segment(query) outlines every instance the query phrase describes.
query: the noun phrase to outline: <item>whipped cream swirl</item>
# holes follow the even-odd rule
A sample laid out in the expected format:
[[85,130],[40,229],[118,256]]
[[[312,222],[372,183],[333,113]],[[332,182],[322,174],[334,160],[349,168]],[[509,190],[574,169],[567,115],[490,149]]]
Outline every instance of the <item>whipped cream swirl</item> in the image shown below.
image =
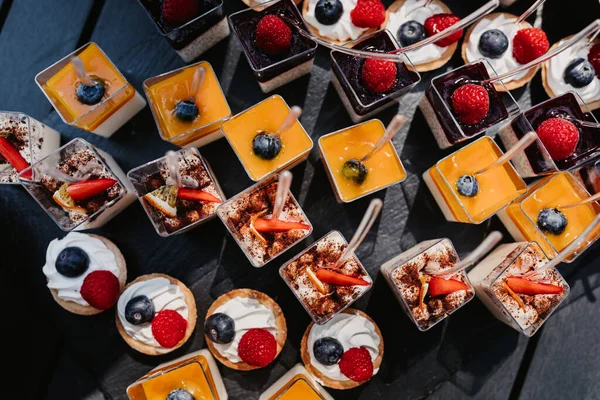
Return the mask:
[[318,30],[320,36],[333,40],[344,42],[351,40],[355,40],[359,38],[361,34],[367,30],[367,28],[360,28],[353,24],[350,15],[351,11],[357,6],[357,0],[340,0],[343,6],[343,12],[341,17],[335,24],[329,25],[321,24],[315,16],[315,9],[319,0],[304,0],[308,2],[308,9],[305,18],[308,23]]
[[[314,344],[319,338],[330,337],[337,339],[342,345],[345,351],[355,347],[365,347],[369,352],[374,362],[379,355],[379,349],[380,337],[375,331],[375,327],[372,322],[363,316],[344,313],[340,313],[324,325],[320,325],[314,324],[309,334],[308,341],[308,350],[313,366],[328,378],[339,381],[345,381],[349,380],[340,370],[339,365],[335,364],[330,366],[319,363],[316,358],[313,350]],[[374,376],[378,371],[378,369],[374,369]]]
[[235,321],[235,336],[232,342],[226,344],[212,343],[219,353],[233,363],[238,363],[243,361],[238,354],[238,349],[239,343],[243,335],[250,329],[265,329],[276,337],[277,333],[277,328],[274,314],[270,309],[255,299],[240,297],[235,297],[216,309],[213,313],[222,313],[227,315]]
[[[90,273],[97,270],[107,270],[119,277],[119,268],[115,254],[99,239],[82,233],[71,232],[62,239],[55,239],[49,244],[46,254],[46,263],[42,270],[48,280],[47,284],[48,288],[57,290],[58,298],[67,301],[71,301],[84,306],[90,306],[81,295],[80,290],[86,276]],[[60,253],[67,247],[78,247],[87,253],[90,261],[88,269],[81,275],[77,277],[68,277],[59,273],[56,268],[55,263]]]
[[152,334],[151,323],[136,325],[129,323],[125,317],[125,309],[128,302],[133,298],[139,296],[145,296],[152,301],[155,309],[155,313],[165,310],[173,310],[179,313],[183,318],[187,320],[189,311],[185,300],[185,296],[177,284],[173,284],[167,279],[163,277],[156,277],[148,280],[137,282],[128,287],[121,295],[118,301],[117,306],[118,316],[127,334],[136,340],[148,345],[155,347],[164,352],[170,351],[170,349],[163,348],[156,340]]

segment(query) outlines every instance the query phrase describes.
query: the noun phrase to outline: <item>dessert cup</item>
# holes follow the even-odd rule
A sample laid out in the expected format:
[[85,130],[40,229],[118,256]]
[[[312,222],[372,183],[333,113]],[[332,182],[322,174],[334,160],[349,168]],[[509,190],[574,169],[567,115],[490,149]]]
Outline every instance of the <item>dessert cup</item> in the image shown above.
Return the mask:
[[[65,123],[104,137],[109,137],[146,106],[145,100],[126,79],[108,57],[97,44],[90,42],[71,53],[36,75],[35,81]],[[106,89],[104,96],[98,103],[91,105],[85,104],[79,101],[77,96],[65,95],[76,91],[76,85],[79,81],[71,61],[72,57],[79,57],[82,61],[87,74],[92,77],[96,77],[101,80]]]
[[583,167],[581,167],[577,170],[573,171],[573,175],[584,185],[587,191],[591,194],[595,194],[600,192],[600,161],[596,161],[595,163],[589,164]]
[[300,364],[297,364],[260,395],[259,400],[333,400],[333,397],[326,392],[304,367]]

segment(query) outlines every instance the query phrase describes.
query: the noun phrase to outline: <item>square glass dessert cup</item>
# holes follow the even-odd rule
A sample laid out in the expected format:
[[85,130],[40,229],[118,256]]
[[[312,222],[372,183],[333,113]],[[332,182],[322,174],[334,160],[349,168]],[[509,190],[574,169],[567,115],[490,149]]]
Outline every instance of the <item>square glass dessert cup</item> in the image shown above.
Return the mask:
[[[163,140],[181,147],[201,147],[223,137],[219,126],[231,116],[231,111],[216,75],[210,63],[203,61],[145,80],[143,85],[160,135]],[[195,103],[199,111],[199,115],[191,122],[179,120],[174,113],[174,109],[179,102],[189,100],[189,96],[195,71],[202,66],[206,72],[203,83],[195,99]]]
[[285,374],[264,392],[260,395],[259,400],[334,400],[308,372],[301,364],[297,364]]
[[345,177],[342,172],[344,163],[351,158],[360,159],[365,156],[385,133],[385,127],[380,120],[374,119],[322,136],[319,140],[319,152],[337,199],[341,203],[348,203],[359,199],[403,181],[406,179],[407,174],[392,142],[387,143],[383,148],[372,156],[365,164],[368,170],[367,178],[362,184],[358,184]]
[[424,241],[414,246],[383,264],[380,269],[386,281],[406,314],[420,331],[427,331],[449,316],[469,302],[474,297],[472,285],[466,273],[462,271],[458,273],[462,281],[466,284],[469,289],[463,301],[452,309],[446,311],[438,316],[434,317],[433,322],[430,317],[423,321],[418,320],[413,313],[412,307],[419,307],[418,301],[416,305],[409,299],[405,296],[404,291],[396,281],[395,272],[406,268],[412,264],[425,267],[430,259],[434,259],[437,253],[436,262],[440,262],[441,258],[449,260],[453,265],[461,261],[451,241],[445,238]]
[[[250,187],[239,193],[220,205],[217,209],[217,214],[224,224],[252,265],[257,268],[263,267],[271,261],[286,252],[311,234],[313,230],[313,226],[299,204],[296,199],[290,191],[282,213],[282,218],[288,213],[286,210],[290,204],[293,211],[299,218],[293,219],[301,219],[303,223],[309,225],[310,229],[291,242],[284,245],[280,249],[269,255],[269,258],[265,260],[267,248],[264,255],[257,254],[257,250],[253,248],[260,242],[256,237],[252,236],[253,240],[249,242],[240,228],[245,228],[246,224],[239,228],[234,225],[231,217],[240,213],[237,209],[239,206],[252,199],[253,194],[265,189],[272,184],[279,181],[279,175],[274,175]],[[272,205],[268,211],[266,215],[270,215],[272,211]],[[265,245],[272,247],[275,243]],[[254,235],[251,231],[248,235]]]
[[[579,125],[576,121],[574,124],[579,132],[579,141],[573,154],[564,160],[553,160],[543,143],[538,138],[537,145],[528,147],[525,151],[516,156],[513,161],[521,176],[528,177],[547,175],[559,171],[573,170],[593,160],[597,159],[600,155],[600,138],[595,129]],[[500,129],[499,136],[506,147],[510,147],[530,131],[536,131],[541,124],[549,118],[558,117],[580,120],[596,123],[598,122],[586,104],[576,92],[571,91],[559,96],[545,101],[523,112],[513,119],[511,123],[507,124]]]
[[456,182],[462,174],[470,174],[487,167],[503,155],[502,151],[492,138],[484,136],[460,149],[441,160],[423,174],[424,180],[445,217],[448,221],[475,224],[480,224],[494,215],[527,191],[527,186],[510,162],[491,168],[487,171],[477,176],[479,191],[475,197],[466,197],[458,193]]
[[[292,0],[273,0],[264,2],[253,7],[231,14],[228,21],[241,44],[249,64],[263,92],[268,93],[282,86],[311,72],[317,47],[316,43],[296,33],[298,29],[309,30],[296,6]],[[271,56],[262,51],[256,46],[255,33],[257,24],[264,16],[273,14],[282,17],[290,27],[293,35],[291,48],[286,54]]]
[[[80,138],[76,138],[66,144],[34,164],[19,175],[19,180],[21,184],[52,219],[63,231],[67,232],[93,229],[101,227],[122,211],[135,200],[134,189],[124,173],[112,156]],[[96,161],[113,179],[117,180],[120,190],[120,194],[106,203],[96,211],[80,220],[74,221],[64,209],[53,200],[53,193],[46,189],[40,181],[47,169],[57,169],[60,163],[72,155],[82,151],[90,151]],[[24,175],[31,170],[33,179],[26,179]]]
[[[531,268],[540,268],[549,261],[542,249],[536,242],[519,242],[517,243],[504,244],[498,247],[472,269],[468,274],[478,297],[496,318],[529,337],[534,335],[550,316],[567,297],[570,291],[570,287],[555,267],[543,273],[544,282],[563,287],[563,294],[539,294],[530,296],[533,300],[523,304],[524,310],[519,305],[504,287],[505,279],[520,273],[526,272]],[[534,299],[539,296],[538,302]]]
[[[299,263],[304,263],[305,257],[312,257],[309,262],[313,262],[315,257],[311,253],[325,253],[325,258],[329,249],[339,250],[341,245],[344,249],[348,243],[341,232],[333,230],[321,238],[285,264],[279,270],[279,274],[315,323],[321,325],[326,323],[362,297],[372,286],[372,279],[369,274],[355,254],[340,268],[343,268],[351,264],[356,266],[356,270],[360,272],[361,278],[371,284],[367,286],[354,286],[351,293],[342,296],[335,292],[335,297],[331,292],[323,295],[311,282],[311,278],[304,271],[297,273],[295,266]],[[316,307],[322,306],[322,310],[316,310],[306,299],[312,295]],[[351,288],[349,285],[344,288]],[[338,251],[340,256],[342,251]]]
[[[90,42],[61,59],[36,75],[35,81],[65,123],[104,137],[109,137],[147,105],[145,100],[126,79],[120,72],[114,64],[95,42]],[[81,59],[88,75],[102,79],[106,89],[104,97],[99,103],[92,105],[87,105],[78,101],[76,95],[76,86],[79,81],[70,59],[76,56]]]
[[273,160],[265,160],[253,154],[252,142],[254,138],[260,131],[275,132],[279,129],[289,114],[290,108],[282,97],[278,95],[274,95],[232,117],[221,125],[221,130],[233,149],[249,177],[256,182],[263,180],[272,174],[286,169],[290,169],[307,159],[313,147],[313,141],[298,120],[291,128],[279,135],[282,145],[280,153]]
[[[480,82],[498,75],[487,60],[483,59],[465,65],[446,73],[433,78],[419,106],[440,148],[445,149],[483,133],[489,136],[494,136],[503,122],[520,112],[520,107],[501,81],[483,86],[489,95],[490,107],[488,114],[479,123],[472,125],[466,125],[459,122],[453,110],[451,98],[455,90],[464,84],[472,82]],[[498,85],[504,89],[505,93],[499,93],[493,85]]]
[[574,171],[573,170],[573,175],[582,182],[586,189],[590,194],[595,194],[600,192],[600,160],[594,163],[583,166]]
[[[133,185],[138,199],[152,223],[153,227],[160,236],[165,237],[183,233],[195,228],[204,223],[214,218],[217,215],[214,213],[202,216],[197,220],[188,224],[184,224],[178,229],[171,231],[167,229],[163,220],[164,216],[147,202],[143,197],[151,191],[146,185],[147,179],[153,176],[160,175],[163,170],[168,170],[166,162],[166,157],[162,157],[130,170],[127,174],[128,179]],[[182,149],[176,152],[180,160],[184,160],[190,157],[198,158],[201,162],[200,167],[205,170],[215,190],[223,201],[226,198],[211,168],[206,159],[202,157],[198,149],[191,147]]]
[[209,6],[205,9],[202,9],[200,15],[193,19],[182,25],[176,26],[169,24],[162,16],[162,1],[150,0],[138,0],[154,23],[160,33],[176,51],[181,58],[187,63],[192,61],[211,48],[219,42],[229,36],[230,32],[229,26],[225,17],[224,0],[212,0],[200,2]]
[[[60,134],[55,130],[49,127],[24,113],[7,111],[0,111],[0,137],[4,137],[15,149],[30,165],[54,151],[60,146]],[[0,154],[0,184],[19,184],[18,178],[19,172]]]
[[[528,191],[497,214],[515,241],[536,241],[550,260],[554,258],[582,234],[600,212],[600,205],[596,202],[586,204],[571,208],[559,210],[566,216],[567,222],[564,232],[560,234],[554,234],[541,230],[538,225],[538,215],[543,208],[554,208],[579,202],[587,199],[591,196],[582,183],[575,178],[570,172],[561,172],[554,175],[544,178],[529,186]],[[574,253],[566,258],[564,262],[571,263],[597,240],[600,235],[600,228],[595,228],[587,238],[582,238],[582,243]]]
[[[331,54],[332,65],[331,72],[331,80],[353,122],[358,123],[395,104],[401,96],[411,91],[421,79],[413,64],[405,54],[401,55],[403,62],[396,63],[397,71],[397,79],[391,89],[383,93],[375,93],[364,86],[361,76],[362,66],[366,58],[348,55],[334,50]],[[389,52],[401,47],[392,34],[387,29],[366,35],[343,46],[368,51]]]

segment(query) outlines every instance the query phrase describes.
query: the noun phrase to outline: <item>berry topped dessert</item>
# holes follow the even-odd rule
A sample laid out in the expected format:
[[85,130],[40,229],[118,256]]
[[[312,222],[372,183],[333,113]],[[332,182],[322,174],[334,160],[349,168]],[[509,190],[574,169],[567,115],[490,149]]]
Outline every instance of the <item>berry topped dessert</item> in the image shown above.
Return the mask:
[[332,396],[324,390],[314,377],[301,364],[297,364],[293,367],[264,392],[260,396],[258,400],[333,400]]
[[357,387],[370,380],[379,370],[384,352],[384,344],[382,335],[376,323],[367,315],[361,311],[354,309],[346,309],[324,324],[319,326],[313,322],[307,327],[301,343],[301,354],[305,367],[319,382],[328,387],[344,390]]
[[227,367],[243,371],[247,371],[265,367],[271,363],[279,354],[283,347],[287,338],[287,328],[285,318],[279,305],[264,293],[248,289],[237,289],[221,296],[212,304],[207,313],[204,325],[204,331],[207,345],[214,357]]

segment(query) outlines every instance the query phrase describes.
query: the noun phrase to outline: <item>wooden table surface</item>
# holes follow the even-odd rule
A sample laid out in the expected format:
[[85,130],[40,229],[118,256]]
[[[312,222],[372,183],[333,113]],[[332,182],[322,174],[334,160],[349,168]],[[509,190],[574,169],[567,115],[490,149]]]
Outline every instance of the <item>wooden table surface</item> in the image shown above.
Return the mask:
[[[289,325],[288,341],[279,358],[267,368],[246,374],[220,367],[230,399],[254,399],[299,360],[299,342],[310,318],[278,275],[278,267],[302,248],[334,228],[351,237],[370,199],[346,205],[337,204],[315,147],[308,161],[294,169],[293,190],[314,226],[314,234],[304,244],[260,270],[251,266],[218,219],[181,236],[163,239],[156,234],[138,201],[97,232],[116,242],[126,257],[130,279],[149,272],[165,272],[185,282],[195,294],[199,317],[196,333],[182,349],[163,357],[144,356],[129,348],[117,333],[113,311],[87,318],[68,313],[53,302],[41,271],[48,242],[64,235],[21,187],[0,187],[0,238],[4,343],[1,347],[8,350],[9,371],[4,373],[1,398],[36,399],[124,399],[126,387],[159,363],[203,347],[202,319],[214,298],[234,288],[248,287],[266,292],[282,306]],[[385,339],[385,358],[379,374],[369,383],[348,392],[331,391],[336,399],[600,399],[600,348],[597,298],[600,294],[600,252],[597,245],[573,264],[560,267],[572,288],[570,296],[533,339],[527,339],[494,318],[477,299],[427,333],[420,333],[404,314],[378,270],[382,263],[421,240],[449,236],[461,254],[469,253],[491,229],[504,229],[496,218],[477,227],[446,222],[420,177],[423,172],[450,151],[439,151],[421,112],[416,107],[432,77],[462,64],[458,51],[451,63],[440,70],[423,74],[422,82],[399,102],[401,111],[411,121],[394,140],[409,175],[405,182],[375,195],[384,199],[383,213],[357,254],[375,280],[374,288],[354,306],[366,311],[379,324]],[[184,66],[136,0],[0,0],[0,109],[22,111],[62,132],[62,144],[79,136],[112,154],[125,171],[163,155],[171,146],[160,140],[149,107],[142,111],[108,140],[65,125],[33,81],[35,74],[87,42],[96,41],[141,93],[144,79]],[[304,106],[301,122],[314,139],[352,124],[330,82],[329,51],[319,48],[312,74],[276,91],[290,103]],[[200,57],[212,63],[235,115],[264,98],[233,35]],[[598,0],[547,0],[543,13],[543,25],[552,43],[579,30],[600,16]],[[252,184],[226,141],[222,139],[200,150],[211,164],[228,198]],[[528,87],[512,94],[526,107],[546,99],[539,73]],[[470,0],[450,0],[446,2],[457,14],[465,16],[479,2]],[[241,0],[225,0],[227,14],[245,8]],[[533,0],[520,0],[508,10],[519,15]],[[386,124],[396,109],[377,115]]]

